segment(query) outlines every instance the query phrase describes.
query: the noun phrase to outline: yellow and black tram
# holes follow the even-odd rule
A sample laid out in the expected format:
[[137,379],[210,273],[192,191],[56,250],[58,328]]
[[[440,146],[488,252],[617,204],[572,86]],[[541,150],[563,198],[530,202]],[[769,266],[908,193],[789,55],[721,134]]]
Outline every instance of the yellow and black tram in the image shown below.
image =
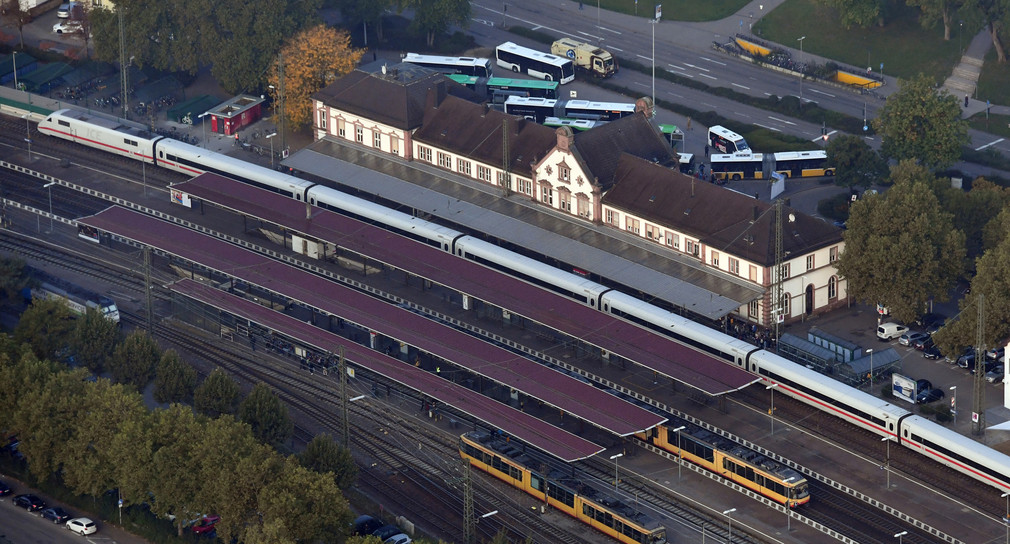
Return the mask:
[[831,176],[835,175],[835,167],[828,164],[826,152],[821,149],[808,151],[769,153],[744,153],[712,155],[710,159],[712,176],[716,179],[730,181],[749,179],[766,179],[771,178],[770,172],[776,172],[787,178]]
[[472,465],[521,490],[609,536],[627,544],[666,544],[666,529],[656,521],[612,496],[605,496],[592,487],[587,486],[571,477],[549,472],[546,477],[541,470],[528,467],[533,461],[518,448],[499,437],[484,432],[474,431],[461,436],[459,445],[460,455]]
[[731,480],[740,485],[789,507],[795,507],[809,502],[810,498],[807,480],[799,472],[778,462],[705,429],[686,422],[678,422],[677,426],[684,425],[684,429],[677,433],[671,431],[671,421],[636,436],[640,439]]

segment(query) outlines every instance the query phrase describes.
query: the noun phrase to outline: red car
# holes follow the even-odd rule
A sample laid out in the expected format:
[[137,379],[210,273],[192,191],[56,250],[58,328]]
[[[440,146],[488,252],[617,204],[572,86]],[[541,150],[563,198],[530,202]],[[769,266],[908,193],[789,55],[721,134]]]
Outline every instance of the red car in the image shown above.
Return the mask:
[[216,523],[220,522],[220,517],[215,515],[211,516],[205,516],[192,526],[193,533],[200,534],[205,534],[214,531]]

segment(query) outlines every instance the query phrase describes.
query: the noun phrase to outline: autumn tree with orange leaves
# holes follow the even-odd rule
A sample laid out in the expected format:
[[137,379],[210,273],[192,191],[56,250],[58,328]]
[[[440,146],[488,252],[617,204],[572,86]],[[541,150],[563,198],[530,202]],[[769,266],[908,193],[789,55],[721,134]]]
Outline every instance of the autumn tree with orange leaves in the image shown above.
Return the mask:
[[323,24],[302,31],[291,38],[282,48],[277,60],[273,64],[269,76],[270,91],[279,109],[281,88],[278,65],[283,62],[284,85],[284,111],[279,113],[286,118],[290,130],[295,130],[312,122],[312,95],[342,76],[352,71],[366,50],[352,48],[349,34],[343,30],[338,30]]

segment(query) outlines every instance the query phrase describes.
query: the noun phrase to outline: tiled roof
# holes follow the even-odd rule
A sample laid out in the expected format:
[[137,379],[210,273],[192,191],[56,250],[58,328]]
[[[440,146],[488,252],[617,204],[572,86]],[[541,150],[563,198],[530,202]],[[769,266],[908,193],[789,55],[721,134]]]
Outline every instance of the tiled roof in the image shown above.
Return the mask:
[[[354,70],[312,96],[330,107],[403,130],[413,130],[422,124],[428,91],[442,85],[442,90],[456,95],[473,96],[471,91],[448,80],[443,75],[427,69],[404,63],[386,67],[383,74],[382,65],[371,65]],[[369,72],[370,68],[379,68],[376,72]]]
[[622,152],[666,166],[672,166],[679,163],[670,145],[649,121],[643,113],[636,113],[583,132],[575,133],[575,148],[593,176],[598,179],[604,191],[612,186],[619,159]]
[[414,140],[497,167],[503,164],[504,145],[503,140],[503,125],[507,125],[510,168],[511,172],[527,177],[532,176],[531,163],[544,157],[556,145],[555,129],[491,109],[484,105],[477,104],[451,96],[446,97],[435,107],[434,93],[428,105],[422,126],[413,135]]
[[[625,153],[619,159],[613,187],[603,196],[603,203],[644,219],[696,237],[704,244],[714,250],[728,253],[764,266],[774,266],[775,234],[775,214],[773,205],[735,191],[729,190]],[[841,230],[826,222],[783,206],[783,249],[786,259],[843,241]]]

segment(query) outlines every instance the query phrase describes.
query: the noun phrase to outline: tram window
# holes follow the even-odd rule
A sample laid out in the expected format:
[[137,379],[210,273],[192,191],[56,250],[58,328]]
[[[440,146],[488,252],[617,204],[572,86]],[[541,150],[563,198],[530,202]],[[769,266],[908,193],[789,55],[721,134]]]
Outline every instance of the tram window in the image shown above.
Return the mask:
[[542,477],[534,473],[531,473],[531,480],[530,484],[532,488],[539,491],[543,491],[543,481]]

